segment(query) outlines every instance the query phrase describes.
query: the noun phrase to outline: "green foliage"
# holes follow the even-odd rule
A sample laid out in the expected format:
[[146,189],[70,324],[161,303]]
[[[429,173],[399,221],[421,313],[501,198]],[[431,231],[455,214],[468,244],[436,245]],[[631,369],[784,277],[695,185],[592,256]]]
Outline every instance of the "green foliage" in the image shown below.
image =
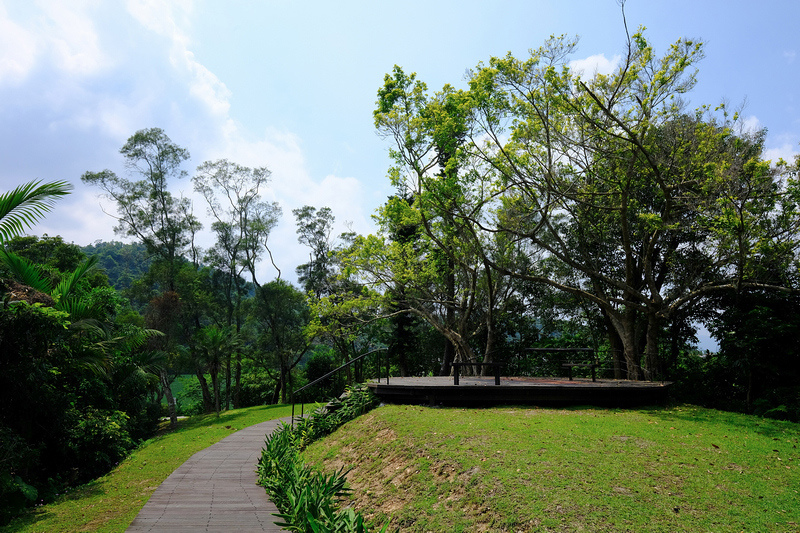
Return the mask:
[[130,450],[134,448],[136,442],[131,438],[128,425],[129,419],[128,415],[121,411],[100,410],[92,407],[88,407],[79,411],[72,411],[68,413],[69,423],[69,429],[67,445],[69,452],[74,458],[71,462],[81,473],[80,481],[84,482],[108,471],[127,455]]
[[[236,431],[265,421],[288,416],[291,411],[291,405],[262,407],[226,411],[219,418],[212,414],[180,420],[175,430],[162,433],[144,442],[107,475],[62,493],[54,502],[32,508],[8,525],[0,528],[5,533],[27,533],[46,531],[52,533],[68,533],[98,531],[111,533],[125,531],[154,490],[183,463],[195,453],[208,447]],[[4,448],[0,446],[0,458]]]
[[346,388],[343,400],[334,399],[326,406],[319,409],[310,416],[299,420],[295,423],[294,430],[297,445],[301,451],[311,443],[331,433],[343,424],[360,416],[378,405],[378,401],[374,394],[365,386],[361,385]]
[[170,180],[184,178],[187,173],[179,168],[189,157],[188,151],[177,145],[159,127],[136,131],[120,150],[134,179],[119,178],[113,171],[87,172],[81,178],[84,183],[100,187],[104,192],[105,196],[116,203],[119,216],[115,229],[118,233],[139,239],[146,246],[148,253],[163,261],[165,265],[163,280],[164,290],[174,290],[178,267],[182,254],[192,241],[192,235],[202,227],[192,212],[190,199],[174,197],[169,190]]
[[800,334],[800,301],[794,296],[782,296],[767,292],[748,291],[733,298],[719,299],[717,303],[721,311],[711,325],[711,332],[720,344],[719,352],[687,356],[682,363],[676,395],[682,399],[711,407],[726,409],[797,421],[800,420],[800,353],[797,346],[797,339]]
[[[305,380],[310,383],[334,370],[338,366],[336,362],[334,353],[329,347],[322,345],[316,347],[309,357],[306,361],[304,369],[305,375]],[[302,397],[296,396],[295,401],[309,402],[318,401],[322,401],[333,396],[336,391],[341,391],[344,387],[344,377],[340,372],[331,376],[326,380],[301,392]]]
[[8,192],[0,194],[0,243],[22,233],[26,227],[30,227],[43,217],[52,207],[55,201],[69,193],[72,187],[69,183],[62,181],[43,183],[39,181],[34,181],[19,186]]
[[151,263],[144,245],[137,243],[106,242],[98,241],[93,244],[81,248],[86,255],[98,257],[98,268],[106,273],[110,285],[119,291],[123,291],[130,288],[134,281],[146,273]]
[[301,461],[299,453],[308,443],[329,433],[342,424],[359,416],[375,405],[375,398],[366,387],[348,389],[348,396],[334,413],[317,412],[308,419],[301,420],[294,428],[285,424],[267,438],[257,469],[259,482],[265,489],[281,512],[278,516],[284,521],[278,524],[290,531],[317,533],[323,532],[360,533],[368,531],[361,516],[350,508],[338,509],[338,502],[351,492],[345,487],[347,471],[343,468],[332,474],[326,475],[306,465]]

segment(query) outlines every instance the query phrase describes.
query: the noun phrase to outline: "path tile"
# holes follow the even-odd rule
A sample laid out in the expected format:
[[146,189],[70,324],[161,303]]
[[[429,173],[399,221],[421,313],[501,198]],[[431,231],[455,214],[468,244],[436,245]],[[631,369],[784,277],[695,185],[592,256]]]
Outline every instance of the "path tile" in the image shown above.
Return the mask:
[[267,496],[265,490],[256,484],[257,477],[255,470],[266,436],[290,418],[284,418],[265,422],[240,430],[211,446],[196,453],[170,475],[156,490],[126,531],[130,533],[217,532],[278,532],[283,530],[275,524],[277,509]]

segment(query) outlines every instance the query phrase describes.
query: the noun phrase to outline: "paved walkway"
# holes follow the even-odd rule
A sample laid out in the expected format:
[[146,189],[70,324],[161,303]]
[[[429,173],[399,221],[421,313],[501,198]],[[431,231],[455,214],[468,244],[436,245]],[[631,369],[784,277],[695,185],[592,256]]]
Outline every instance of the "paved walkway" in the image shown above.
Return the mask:
[[178,532],[279,532],[283,530],[274,524],[277,509],[267,496],[263,487],[256,485],[257,476],[255,470],[266,436],[279,426],[282,421],[288,422],[290,417],[261,423],[236,432],[215,444],[195,454],[169,476],[156,490],[126,531],[159,533]]

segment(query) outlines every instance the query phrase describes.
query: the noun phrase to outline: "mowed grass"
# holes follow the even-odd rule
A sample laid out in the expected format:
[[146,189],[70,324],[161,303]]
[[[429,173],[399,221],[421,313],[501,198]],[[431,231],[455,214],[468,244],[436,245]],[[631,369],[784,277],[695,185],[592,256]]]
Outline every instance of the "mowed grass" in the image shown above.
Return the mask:
[[177,430],[166,432],[145,442],[109,474],[95,481],[70,491],[54,503],[39,507],[2,528],[1,532],[44,532],[48,533],[101,532],[124,532],[155,489],[179,466],[195,453],[213,444],[237,430],[265,421],[291,415],[291,406],[261,406],[223,412],[219,418],[212,414],[180,421]]
[[308,448],[303,458],[329,472],[340,467],[353,468],[347,476],[354,491],[350,503],[378,526],[389,520],[392,528],[405,532],[545,531],[718,532],[800,531],[800,427],[796,424],[688,406],[637,410],[502,408],[479,410],[425,408],[414,406],[384,406],[348,424]]

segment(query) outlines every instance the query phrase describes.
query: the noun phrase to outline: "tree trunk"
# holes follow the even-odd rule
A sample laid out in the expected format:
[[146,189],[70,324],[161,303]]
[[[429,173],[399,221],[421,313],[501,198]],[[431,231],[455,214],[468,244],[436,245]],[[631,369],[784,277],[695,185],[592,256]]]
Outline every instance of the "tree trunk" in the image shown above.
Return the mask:
[[623,353],[623,345],[619,335],[614,326],[606,310],[601,307],[600,310],[607,332],[609,342],[609,346],[613,363],[614,379],[623,379],[622,359]]
[[201,390],[202,397],[203,403],[203,412],[208,413],[214,409],[214,405],[212,397],[204,374],[202,370],[198,369],[197,368],[196,373]]
[[[486,363],[493,363],[493,355],[495,335],[494,333],[493,320],[489,319],[487,322],[487,337],[483,362]],[[481,375],[485,376],[494,375],[494,371],[490,366],[486,365],[482,367]]]
[[660,332],[660,321],[657,315],[652,312],[648,314],[647,335],[645,354],[646,364],[646,370],[645,374],[648,380],[652,381],[661,379],[662,375],[662,371],[660,362],[658,341]]
[[221,416],[220,415],[220,411],[221,403],[220,398],[221,394],[219,381],[218,370],[215,369],[210,372],[212,383],[213,390],[214,394],[214,406],[217,417]]
[[[445,323],[448,329],[452,328],[455,321],[455,282],[454,265],[452,259],[448,259],[447,265],[448,271],[446,277],[446,295],[447,303]],[[448,339],[445,348],[441,367],[440,368],[440,375],[445,376],[451,374],[451,364],[454,360],[455,354],[455,347],[452,342]]]
[[637,318],[638,312],[634,309],[627,309],[620,313],[609,311],[608,316],[622,344],[624,357],[626,366],[626,378],[632,380],[643,380],[644,376],[641,365],[641,359],[638,340],[637,329],[638,329]]
[[286,405],[287,401],[287,371],[285,366],[281,364],[279,385],[281,393],[281,403]]
[[177,415],[175,401],[171,390],[169,381],[166,370],[162,369],[159,373],[159,376],[165,397],[167,401],[168,409],[170,420],[170,424],[173,429],[177,424]]
[[240,403],[241,381],[242,368],[241,361],[241,353],[237,351],[236,356],[236,362],[234,372],[234,380],[233,403],[233,408],[237,409],[241,407]]
[[226,386],[225,407],[226,411],[230,409],[231,395],[231,353],[229,352],[226,357]]

